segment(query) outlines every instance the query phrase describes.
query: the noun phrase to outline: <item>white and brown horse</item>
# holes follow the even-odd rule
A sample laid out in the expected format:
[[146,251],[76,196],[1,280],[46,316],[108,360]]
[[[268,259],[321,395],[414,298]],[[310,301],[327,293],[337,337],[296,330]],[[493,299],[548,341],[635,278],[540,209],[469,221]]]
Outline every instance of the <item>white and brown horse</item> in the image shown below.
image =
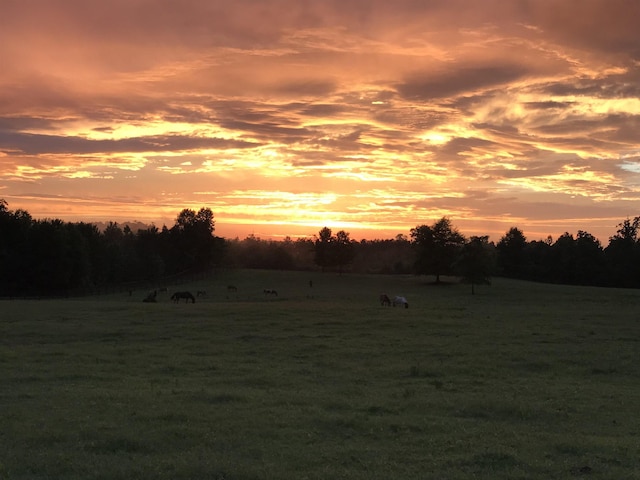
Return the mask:
[[392,303],[393,306],[404,306],[404,308],[409,308],[409,306],[408,302],[405,297],[401,296],[395,296],[395,297]]

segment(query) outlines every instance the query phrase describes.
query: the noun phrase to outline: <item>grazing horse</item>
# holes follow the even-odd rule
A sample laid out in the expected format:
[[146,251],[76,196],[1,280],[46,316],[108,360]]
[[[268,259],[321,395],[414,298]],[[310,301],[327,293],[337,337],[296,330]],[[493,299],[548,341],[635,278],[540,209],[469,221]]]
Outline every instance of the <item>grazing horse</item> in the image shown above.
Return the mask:
[[271,295],[278,296],[278,294],[276,290],[272,289],[264,289],[263,292],[266,295]]
[[394,307],[397,306],[404,306],[405,308],[409,308],[409,306],[408,302],[405,297],[400,296],[396,296],[393,301],[392,303]]
[[237,292],[237,287],[233,285],[228,285],[227,287],[227,291],[230,292]]
[[387,294],[380,294],[379,299],[382,307],[383,306],[391,306],[391,301]]
[[195,303],[195,298],[191,293],[187,291],[182,291],[184,292],[176,292],[171,296],[171,300],[176,301],[174,302],[179,303],[181,299],[185,298],[185,303],[188,303],[190,299],[192,303]]

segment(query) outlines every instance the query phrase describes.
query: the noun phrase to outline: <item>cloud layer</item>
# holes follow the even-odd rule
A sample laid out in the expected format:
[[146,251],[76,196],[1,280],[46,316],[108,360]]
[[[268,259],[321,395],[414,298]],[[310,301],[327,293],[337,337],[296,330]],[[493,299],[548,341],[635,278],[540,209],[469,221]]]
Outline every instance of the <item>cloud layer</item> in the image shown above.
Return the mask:
[[181,208],[209,206],[216,216],[219,235],[312,235],[325,225],[350,230],[356,237],[385,238],[448,215],[464,234],[491,234],[494,240],[516,225],[531,239],[586,229],[605,242],[622,219],[640,214],[640,36],[637,32],[640,4],[633,0],[471,1],[283,0],[195,1],[170,2],[118,0],[102,4],[75,0],[6,2],[0,22],[0,195],[13,208],[25,208],[35,217],[95,220],[140,220],[171,224]]

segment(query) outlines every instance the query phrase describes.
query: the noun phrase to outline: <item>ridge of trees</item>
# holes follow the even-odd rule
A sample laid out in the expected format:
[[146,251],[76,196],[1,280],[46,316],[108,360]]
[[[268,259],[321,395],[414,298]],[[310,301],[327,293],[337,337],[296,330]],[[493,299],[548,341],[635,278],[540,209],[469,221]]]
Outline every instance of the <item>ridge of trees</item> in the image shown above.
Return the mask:
[[171,228],[150,226],[133,232],[130,226],[109,222],[102,231],[92,223],[70,223],[55,219],[34,220],[25,209],[10,210],[6,201],[0,198],[0,296],[28,296],[63,295],[95,291],[107,287],[154,283],[186,273],[205,272],[216,266],[248,268],[374,273],[433,275],[437,284],[445,276],[453,275],[470,284],[473,294],[476,285],[490,283],[492,275],[553,283],[640,288],[640,217],[623,220],[605,248],[593,235],[581,230],[574,236],[566,232],[555,241],[550,237],[544,240],[528,241],[520,229],[512,226],[495,245],[487,236],[464,237],[448,218],[444,217],[430,225],[419,225],[410,230],[410,239],[400,233],[393,239],[355,241],[343,229],[335,234],[326,226],[313,238],[266,240],[250,235],[245,240],[216,237],[213,211],[203,206],[200,210],[182,209]]

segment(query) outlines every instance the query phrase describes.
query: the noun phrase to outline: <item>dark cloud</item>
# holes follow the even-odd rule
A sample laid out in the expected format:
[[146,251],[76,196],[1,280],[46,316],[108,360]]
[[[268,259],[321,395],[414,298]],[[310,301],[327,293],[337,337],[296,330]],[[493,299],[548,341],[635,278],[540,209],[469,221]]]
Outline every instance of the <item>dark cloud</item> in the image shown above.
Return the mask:
[[541,110],[562,110],[567,108],[576,103],[574,102],[569,102],[547,101],[536,101],[534,102],[524,102],[523,105],[530,109]]
[[313,79],[308,79],[306,80],[297,80],[293,82],[287,82],[274,86],[273,89],[275,92],[287,94],[289,96],[304,96],[321,97],[331,94],[336,88],[335,82]]
[[552,96],[587,96],[606,99],[629,98],[636,98],[640,97],[640,79],[635,73],[632,75],[612,75],[599,80],[587,79],[579,79],[568,82],[555,82],[540,86],[538,90],[540,93]]
[[347,107],[343,105],[333,104],[313,104],[311,105],[302,106],[299,111],[301,115],[313,117],[318,117],[323,118],[335,116],[345,112],[349,111]]
[[41,129],[48,130],[60,127],[62,122],[58,119],[54,120],[50,118],[43,118],[20,116],[14,117],[0,117],[0,132],[5,131],[12,131],[19,132],[24,130]]
[[448,98],[482,89],[493,88],[524,77],[528,72],[527,68],[520,65],[511,65],[463,66],[443,73],[425,72],[413,74],[405,79],[403,83],[397,84],[397,90],[402,97],[412,100],[431,100]]
[[437,152],[446,156],[455,156],[465,152],[470,152],[474,149],[480,147],[486,148],[495,145],[494,142],[479,138],[469,138],[457,137],[459,138],[454,138],[441,147],[437,148]]
[[188,150],[205,149],[248,148],[257,146],[257,144],[245,141],[214,138],[188,137],[175,135],[142,137],[113,140],[95,140],[77,137],[7,132],[0,131],[0,152],[27,155],[54,154],[87,154],[110,153],[139,152],[186,151]]
[[367,146],[360,142],[363,131],[357,129],[349,133],[336,135],[329,137],[317,138],[309,141],[309,144],[316,148],[331,149],[347,153],[350,152],[365,150]]
[[640,18],[640,3],[634,0],[560,0],[544,1],[529,0],[522,2],[528,21],[542,29],[545,36],[550,37],[556,41],[579,49],[594,50],[618,57],[625,56],[636,59],[640,59],[640,42],[638,42],[638,18]]
[[220,126],[230,130],[240,131],[245,133],[249,136],[267,142],[282,142],[288,144],[300,142],[314,135],[311,129],[300,127],[287,127],[275,122],[271,123],[265,122],[255,123],[229,119],[220,120]]
[[[640,128],[640,115],[609,114],[586,118],[574,114],[560,122],[536,127],[531,130],[546,136],[552,135],[556,138],[551,139],[547,138],[546,141],[579,145],[577,144],[586,140],[592,144],[603,141],[627,143],[631,145],[638,145],[638,132]],[[614,145],[608,144],[601,147],[616,150]]]
[[495,134],[497,134],[503,137],[518,138],[522,138],[518,127],[510,124],[503,124],[481,123],[473,123],[474,128]]

